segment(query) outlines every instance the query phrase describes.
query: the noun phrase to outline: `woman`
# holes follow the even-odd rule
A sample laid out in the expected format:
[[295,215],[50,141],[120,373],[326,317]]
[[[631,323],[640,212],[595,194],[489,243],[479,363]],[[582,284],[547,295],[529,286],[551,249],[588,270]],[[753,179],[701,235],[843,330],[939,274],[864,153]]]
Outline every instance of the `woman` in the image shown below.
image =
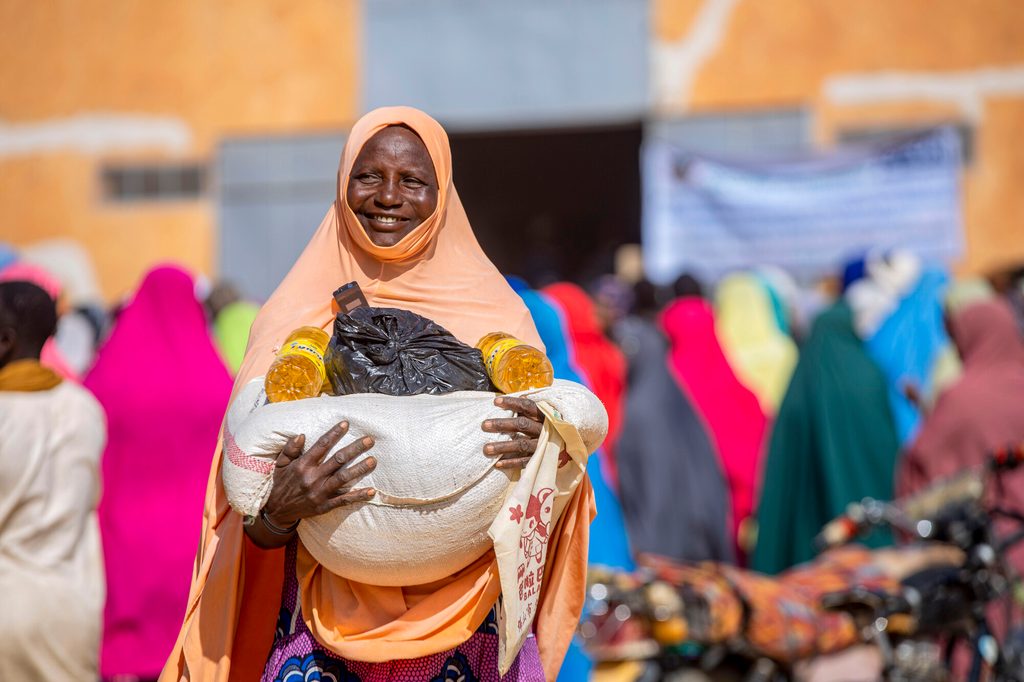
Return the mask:
[[[1024,343],[1019,335],[1012,309],[1003,299],[983,297],[992,293],[974,285],[971,291],[957,291],[960,302],[948,309],[949,331],[962,362],[962,372],[957,380],[940,395],[910,448],[899,461],[895,492],[901,497],[913,494],[933,483],[968,469],[982,469],[994,449],[1024,443]],[[1016,470],[1002,475],[988,504],[1020,514],[1024,512],[1024,471]],[[989,621],[998,640],[1003,641],[1007,610],[1007,599],[996,599],[988,607]],[[997,537],[1005,538],[1021,528],[1015,520],[997,518],[995,525]],[[1009,563],[1018,573],[1024,570],[1024,547],[1019,543],[1008,550]],[[954,658],[954,672],[966,676],[969,655],[961,649]],[[1013,608],[1014,618],[1019,618],[1019,608]]]
[[[341,423],[302,455],[303,436],[291,440],[278,458],[274,486],[260,519],[243,529],[243,519],[228,508],[220,478],[219,453],[215,458],[207,493],[206,518],[185,624],[161,679],[226,680],[316,679],[311,674],[330,673],[340,680],[427,679],[461,675],[468,679],[496,680],[497,637],[489,631],[489,615],[501,592],[492,551],[445,580],[413,587],[382,587],[356,583],[323,570],[295,538],[294,523],[327,510],[368,499],[375,491],[358,488],[359,479],[376,464],[371,456],[350,467],[344,463],[373,446],[366,440],[355,441],[329,461],[317,464],[346,430]],[[310,324],[324,327],[332,322],[331,291],[344,282],[357,280],[371,305],[404,308],[434,320],[470,345],[489,332],[501,329],[537,346],[541,345],[528,312],[479,248],[453,184],[447,136],[436,121],[416,109],[396,107],[374,110],[354,124],[340,162],[337,198],[305,251],[256,318],[235,389],[264,374],[274,357],[274,349],[294,327]],[[545,581],[532,637],[509,672],[510,679],[554,678],[583,606],[587,527],[593,510],[589,485],[584,481],[553,530]],[[495,402],[520,414],[520,419],[492,420],[485,430],[523,436],[489,445],[481,455],[501,457],[501,468],[522,467],[540,432],[540,414],[530,401],[504,397]]]
[[[761,500],[757,512],[758,540],[752,563],[753,569],[771,574],[812,558],[816,553],[813,540],[824,524],[844,511],[847,504],[868,496],[884,500],[892,498],[892,478],[899,446],[895,422],[887,400],[887,382],[880,368],[873,362],[855,332],[851,308],[842,299],[815,319],[776,419],[767,456]],[[888,542],[888,534],[876,533],[867,542],[876,546]]]
[[864,341],[867,352],[887,377],[889,398],[901,445],[908,445],[916,434],[921,416],[919,408],[908,399],[907,390],[922,396],[932,394],[931,372],[942,349],[949,344],[942,317],[942,295],[948,284],[948,277],[941,269],[924,266],[916,256],[903,251],[896,251],[886,254],[873,254],[866,260],[864,277],[849,287],[844,295],[853,312],[854,327]]
[[[175,266],[156,267],[146,275],[132,300],[124,307],[84,384],[104,406],[110,433],[102,461],[103,491],[99,514],[108,582],[100,666],[102,677],[154,679],[159,674],[175,639],[188,594],[183,576],[189,571],[195,554],[207,453],[216,445],[221,418],[231,389],[231,380],[212,343],[201,303],[195,298],[193,277]],[[145,570],[140,570],[140,557],[145,557]]]
[[554,301],[562,311],[570,334],[573,351],[572,360],[587,379],[589,387],[605,406],[608,414],[608,433],[602,452],[601,465],[606,478],[613,491],[618,485],[618,474],[615,454],[612,447],[617,441],[621,425],[623,400],[626,376],[626,362],[620,350],[604,335],[595,305],[583,289],[571,283],[556,283],[543,288],[542,293]]
[[797,349],[795,344],[779,325],[770,292],[755,275],[748,273],[735,273],[724,278],[717,286],[715,300],[715,327],[725,353],[740,380],[757,396],[765,414],[773,415],[777,412],[797,359]]
[[716,451],[701,419],[690,401],[670,374],[668,343],[655,324],[638,316],[628,316],[615,327],[615,337],[629,363],[628,386],[621,436],[617,445],[620,491],[631,544],[636,555],[652,554],[678,561],[734,561],[734,553],[729,530],[729,494]]
[[712,434],[731,495],[731,535],[734,541],[738,559],[742,559],[746,543],[741,539],[743,524],[753,511],[767,421],[756,396],[739,380],[726,359],[716,334],[712,308],[706,300],[697,296],[684,296],[668,304],[662,316],[662,323],[671,344],[671,366],[685,391],[692,399]]
[[[962,360],[951,338],[949,343],[940,350],[928,377],[931,390],[927,393],[911,389],[909,397],[918,407],[924,420],[927,417],[939,397],[958,380],[962,372]],[[971,305],[996,298],[996,294],[990,283],[982,278],[955,279],[945,292],[942,316],[948,338],[948,320],[954,319],[957,314]]]
[[[969,468],[982,466],[994,449],[1024,441],[1024,344],[1018,335],[1012,311],[1006,303],[998,299],[974,302],[954,314],[950,323],[951,333],[963,363],[962,373],[957,381],[939,397],[915,441],[901,460],[896,492],[901,496],[910,494],[937,480]],[[1024,512],[1024,472],[1015,472],[1003,478],[1007,484],[999,504]],[[1018,570],[1024,570],[1024,550],[1018,549],[1015,555]]]

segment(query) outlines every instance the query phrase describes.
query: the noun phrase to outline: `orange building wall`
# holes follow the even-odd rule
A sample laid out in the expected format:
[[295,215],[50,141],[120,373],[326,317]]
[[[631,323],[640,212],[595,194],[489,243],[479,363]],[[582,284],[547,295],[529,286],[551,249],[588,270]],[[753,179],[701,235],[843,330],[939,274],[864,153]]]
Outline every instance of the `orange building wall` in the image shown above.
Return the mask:
[[[914,76],[969,77],[983,68],[1004,74],[1024,68],[1024,4],[1015,0],[899,0],[814,0],[740,0],[730,4],[726,19],[690,80],[680,77],[678,90],[669,90],[657,105],[661,115],[757,108],[804,106],[813,112],[816,140],[827,146],[842,128],[948,122],[967,123],[975,126],[975,161],[965,169],[964,215],[968,242],[963,271],[984,271],[1012,261],[1024,262],[1024,194],[1016,189],[1024,183],[1024,88],[1014,86],[1002,94],[982,88],[976,112],[957,101],[930,100],[908,95],[905,100],[846,103],[830,95],[829,82],[849,76],[901,72]],[[656,45],[679,45],[692,35],[698,18],[716,0],[653,0],[653,34]]]
[[[98,175],[104,161],[165,159],[211,161],[223,136],[341,129],[357,116],[360,0],[174,0],[104,0],[95,2],[10,0],[0,5],[0,142],[6,126],[61,121],[73,116],[105,114],[170,118],[187,131],[188,143],[171,151],[141,147],[96,153],[66,149],[11,153],[0,144],[0,240],[22,245],[58,235],[79,239],[95,258],[104,293],[111,299],[131,290],[144,270],[157,261],[171,259],[215,275],[216,218],[211,200],[118,205],[102,201]],[[827,146],[844,127],[962,121],[975,126],[976,159],[965,171],[966,270],[981,270],[1024,258],[1024,194],[1015,189],[1024,183],[1024,93],[983,94],[977,111],[967,112],[959,102],[921,101],[846,103],[829,96],[829,82],[845,77],[891,71],[944,76],[976,70],[1024,68],[1024,4],[1015,0],[858,0],[726,0],[725,22],[699,56],[693,74],[655,102],[654,112],[666,116],[739,109],[803,106],[814,112],[814,138]],[[657,79],[662,47],[684,44],[702,13],[724,0],[652,0],[652,75]]]
[[149,265],[171,259],[214,275],[216,225],[211,200],[122,204],[102,200],[99,172],[103,160],[138,161],[162,159],[211,161],[218,141],[224,136],[333,129],[349,126],[356,116],[359,0],[222,0],[214,3],[203,0],[105,0],[101,2],[8,0],[0,8],[0,126],[52,122],[79,115],[169,117],[188,131],[188,143],[171,151],[142,147],[94,153],[77,150],[39,150],[24,154],[6,153],[0,145],[0,240],[23,245],[56,235],[77,238],[94,257],[105,295],[113,299],[131,290]]

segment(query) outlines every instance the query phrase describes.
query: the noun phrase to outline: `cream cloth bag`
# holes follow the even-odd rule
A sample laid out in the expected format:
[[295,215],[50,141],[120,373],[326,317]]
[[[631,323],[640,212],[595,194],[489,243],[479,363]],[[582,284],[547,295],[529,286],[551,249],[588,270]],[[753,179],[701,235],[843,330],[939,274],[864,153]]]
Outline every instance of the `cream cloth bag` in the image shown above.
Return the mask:
[[591,448],[584,442],[578,429],[563,419],[547,400],[537,403],[546,417],[537,448],[527,465],[505,499],[500,512],[487,531],[493,540],[502,590],[502,605],[498,616],[499,638],[499,673],[504,675],[514,661],[527,637],[536,613],[544,575],[550,532],[585,474],[587,458]]
[[[328,570],[355,581],[382,586],[408,586],[432,582],[455,573],[479,558],[494,544],[489,533],[495,521],[496,537],[505,538],[499,515],[511,491],[514,497],[532,470],[551,459],[546,453],[554,447],[551,424],[560,425],[554,433],[565,440],[579,439],[572,470],[585,466],[586,454],[598,448],[607,432],[607,415],[599,400],[582,385],[557,379],[552,387],[518,393],[546,405],[546,437],[521,477],[495,468],[496,459],[483,454],[483,445],[501,437],[481,430],[483,420],[513,415],[493,405],[495,393],[460,392],[439,396],[398,396],[363,394],[266,404],[262,377],[244,386],[230,406],[225,426],[222,475],[229,504],[242,515],[256,515],[265,503],[273,484],[274,458],[289,437],[303,432],[308,446],[343,418],[350,423],[349,431],[328,455],[368,434],[377,441],[368,454],[378,459],[377,468],[356,485],[376,488],[377,494],[367,503],[346,506],[302,521],[297,531],[308,552]],[[582,469],[575,474],[573,488],[582,477]],[[529,497],[521,506],[525,515]]]

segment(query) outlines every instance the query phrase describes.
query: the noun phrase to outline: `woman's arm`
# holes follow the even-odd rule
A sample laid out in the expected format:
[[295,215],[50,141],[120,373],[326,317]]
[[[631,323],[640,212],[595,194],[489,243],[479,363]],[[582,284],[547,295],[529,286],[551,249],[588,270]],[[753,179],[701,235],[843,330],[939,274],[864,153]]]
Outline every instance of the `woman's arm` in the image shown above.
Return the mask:
[[246,517],[246,522],[244,526],[246,534],[254,544],[263,549],[274,549],[286,545],[296,533],[297,525],[282,529],[275,524],[273,531],[264,519],[265,514],[261,511],[260,515],[253,517]]
[[305,435],[298,435],[288,440],[276,459],[273,488],[260,514],[245,525],[245,532],[258,547],[269,549],[285,546],[294,536],[300,519],[322,514],[340,506],[370,500],[376,493],[372,488],[352,488],[353,484],[372,471],[377,463],[372,455],[351,466],[350,462],[373,447],[374,440],[368,436],[346,446],[324,462],[324,457],[348,431],[348,422],[342,421],[327,432],[303,454]]

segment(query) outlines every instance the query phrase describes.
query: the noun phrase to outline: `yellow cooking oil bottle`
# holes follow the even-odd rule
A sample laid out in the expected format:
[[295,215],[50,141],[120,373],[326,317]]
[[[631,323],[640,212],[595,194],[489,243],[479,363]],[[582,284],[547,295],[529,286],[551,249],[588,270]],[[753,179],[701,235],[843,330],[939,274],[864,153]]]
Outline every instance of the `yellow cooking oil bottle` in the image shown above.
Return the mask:
[[265,378],[265,391],[269,402],[275,403],[319,396],[326,381],[324,354],[330,339],[324,330],[310,326],[303,326],[293,331],[282,345]]
[[480,339],[475,347],[481,351],[486,370],[493,384],[503,393],[511,393],[532,389],[543,388],[552,385],[554,378],[552,365],[543,352],[504,332],[492,332]]

